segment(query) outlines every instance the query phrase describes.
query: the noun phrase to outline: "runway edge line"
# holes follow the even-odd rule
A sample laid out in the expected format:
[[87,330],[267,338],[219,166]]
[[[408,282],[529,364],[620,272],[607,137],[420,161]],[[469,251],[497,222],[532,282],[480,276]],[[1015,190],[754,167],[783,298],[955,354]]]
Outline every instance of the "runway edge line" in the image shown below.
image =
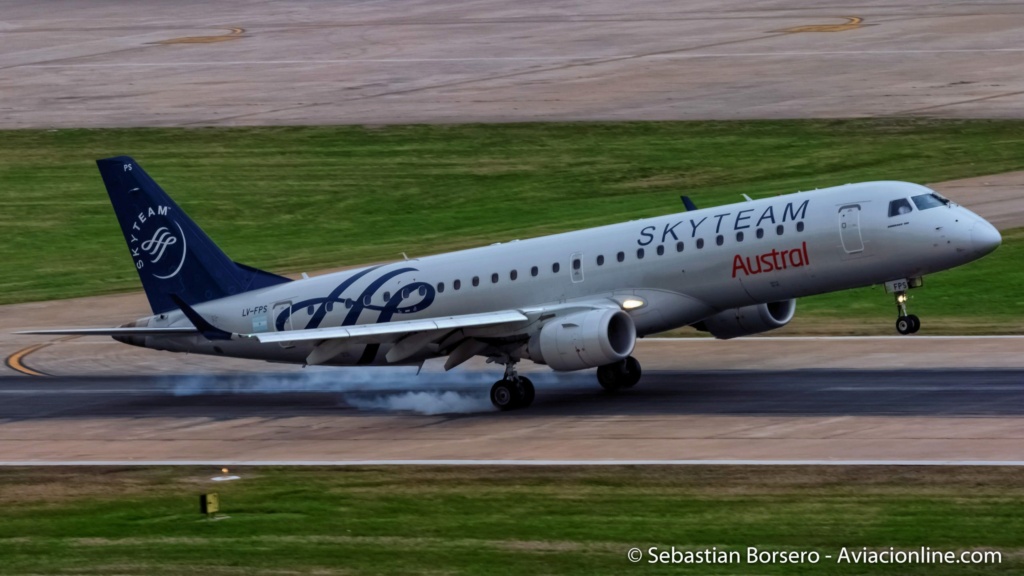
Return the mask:
[[228,460],[24,460],[0,461],[0,467],[12,467],[113,466],[283,466],[310,467],[391,466],[925,466],[1024,467],[1024,461],[1020,460],[860,460],[295,460]]

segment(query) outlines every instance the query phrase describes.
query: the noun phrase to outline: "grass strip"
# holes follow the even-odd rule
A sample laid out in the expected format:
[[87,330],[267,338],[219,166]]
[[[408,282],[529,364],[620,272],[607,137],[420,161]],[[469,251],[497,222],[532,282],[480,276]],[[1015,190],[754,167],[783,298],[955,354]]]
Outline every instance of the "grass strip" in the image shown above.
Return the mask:
[[[0,528],[0,572],[7,574],[90,574],[135,573],[170,575],[200,572],[211,574],[621,574],[639,570],[689,574],[961,574],[1020,573],[1024,566],[1024,518],[1017,512],[1024,501],[1024,484],[1017,469],[966,467],[649,467],[307,468],[239,469],[242,480],[229,483],[210,482],[216,471],[190,468],[7,469],[0,472],[0,499],[6,513]],[[663,550],[738,550],[745,559],[746,549],[814,551],[835,556],[818,564],[750,564],[654,565],[629,563],[625,553],[634,546],[646,551],[653,546]],[[1000,565],[924,564],[874,565],[836,563],[841,548],[882,550],[896,549],[997,550],[1003,554]],[[198,513],[198,494],[218,491],[226,520],[206,521]]]

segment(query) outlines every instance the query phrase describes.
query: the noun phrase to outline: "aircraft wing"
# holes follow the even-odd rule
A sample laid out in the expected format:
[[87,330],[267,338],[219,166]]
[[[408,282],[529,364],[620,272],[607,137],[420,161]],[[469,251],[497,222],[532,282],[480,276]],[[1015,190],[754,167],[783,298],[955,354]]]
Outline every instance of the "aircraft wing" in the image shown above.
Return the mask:
[[242,337],[255,339],[262,343],[269,343],[330,340],[390,336],[395,336],[418,332],[427,332],[489,326],[529,321],[529,317],[517,310],[502,311],[403,321],[301,330],[247,334],[241,334]]
[[514,326],[518,328],[529,323],[530,317],[517,310],[491,312],[382,323],[265,333],[239,334],[243,338],[251,338],[263,343],[292,343],[301,341],[316,342],[306,361],[310,366],[325,363],[338,354],[346,344],[354,342],[391,342],[395,344],[387,353],[388,362],[399,362],[414,355],[437,340],[462,332],[462,337],[457,338],[457,342],[468,343],[465,350],[453,354],[458,360],[449,359],[446,370],[466,360],[482,349],[482,345],[465,336],[468,329],[482,329],[486,331]]

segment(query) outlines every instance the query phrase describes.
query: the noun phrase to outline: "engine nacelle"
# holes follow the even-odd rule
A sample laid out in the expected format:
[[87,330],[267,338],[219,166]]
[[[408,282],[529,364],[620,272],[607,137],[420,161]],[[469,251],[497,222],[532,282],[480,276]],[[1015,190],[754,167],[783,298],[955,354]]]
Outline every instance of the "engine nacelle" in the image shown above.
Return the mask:
[[537,363],[546,364],[555,370],[568,371],[596,367],[620,361],[629,356],[633,350],[636,339],[636,330],[631,317],[622,310],[604,309],[576,313],[550,320],[541,329],[538,335],[530,339],[525,355]]
[[795,313],[796,305],[795,298],[785,301],[747,306],[723,311],[702,321],[696,325],[700,329],[707,331],[717,338],[726,339],[765,332],[783,327],[791,321]]

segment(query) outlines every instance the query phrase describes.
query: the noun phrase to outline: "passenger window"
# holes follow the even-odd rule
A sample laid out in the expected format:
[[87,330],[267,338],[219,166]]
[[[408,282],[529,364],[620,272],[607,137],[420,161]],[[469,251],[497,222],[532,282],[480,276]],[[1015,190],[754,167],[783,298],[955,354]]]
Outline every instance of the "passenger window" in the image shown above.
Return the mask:
[[479,278],[478,276],[474,276],[472,279],[472,285],[475,287],[479,286]]
[[597,265],[599,266],[603,265],[604,261],[604,256],[602,255],[598,255],[596,261]]
[[437,292],[439,293],[443,293],[444,291],[445,286],[443,282],[439,282],[437,285]]
[[798,221],[796,227],[797,232],[802,232],[804,229],[804,222],[802,221]]
[[756,231],[756,237],[759,239],[763,238],[764,234],[764,232],[762,228],[758,228]]
[[372,302],[370,293],[364,296],[363,301],[363,305],[365,306],[369,306]]
[[684,244],[682,241],[678,241],[680,242],[677,242],[676,247],[677,252],[682,252],[684,249]]
[[453,287],[456,291],[460,290],[461,286],[461,282],[459,279],[455,279],[453,283]]
[[661,256],[665,253],[664,245],[659,245],[656,250],[657,255]]
[[619,251],[617,255],[617,261],[619,262],[623,262],[625,257],[623,252]]
[[717,235],[716,239],[716,243],[718,246],[722,246],[724,242],[724,238],[723,235]]
[[701,238],[696,240],[696,246],[698,249],[702,249],[704,246],[704,240]]
[[560,264],[556,262],[554,264],[553,262],[552,269],[553,273],[558,273],[560,269]]
[[497,283],[499,279],[499,275],[497,273],[493,273],[492,276],[492,283]]
[[779,235],[783,235],[784,231],[784,226],[780,224],[779,226],[778,224],[776,231],[778,236]]
[[384,300],[386,301],[390,301],[390,296],[391,296],[390,292],[388,292],[386,291],[383,295]]
[[643,259],[644,257],[645,252],[643,248],[639,248],[638,250],[637,248],[637,258],[639,259]]
[[742,231],[740,231],[736,233],[736,241],[738,242],[742,242],[744,238],[744,235]]
[[327,302],[326,306],[326,310],[327,312],[331,312],[333,309],[333,302]]
[[936,194],[924,194],[912,197],[912,200],[919,210],[923,210],[937,207],[950,204],[948,200],[939,196]]
[[533,266],[531,269],[531,276],[535,277],[538,275],[539,271],[538,267],[537,266]]
[[909,213],[913,210],[909,202],[904,197],[896,200],[891,201],[889,207],[889,217],[892,217]]
[[581,267],[581,261],[579,258],[575,258],[572,262],[572,266],[574,270],[579,270]]
[[514,281],[516,280],[518,275],[517,270],[513,269],[510,273],[510,278],[513,282]]

